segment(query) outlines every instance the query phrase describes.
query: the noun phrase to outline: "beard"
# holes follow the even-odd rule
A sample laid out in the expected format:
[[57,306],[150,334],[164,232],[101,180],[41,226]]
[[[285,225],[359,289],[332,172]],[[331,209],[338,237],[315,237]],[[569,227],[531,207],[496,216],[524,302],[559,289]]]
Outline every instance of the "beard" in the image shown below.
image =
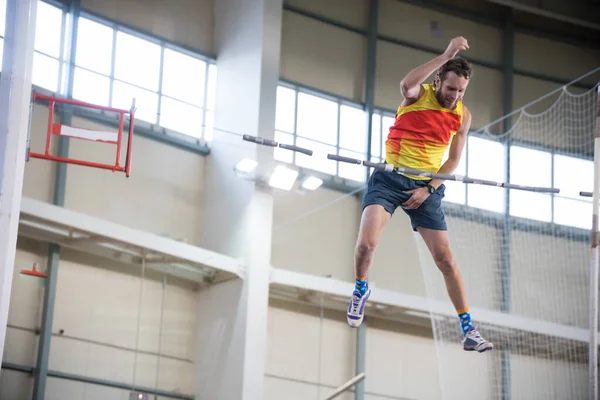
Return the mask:
[[451,109],[452,108],[455,106],[457,101],[448,100],[443,97],[442,96],[441,91],[438,91],[435,95],[439,103],[445,108]]

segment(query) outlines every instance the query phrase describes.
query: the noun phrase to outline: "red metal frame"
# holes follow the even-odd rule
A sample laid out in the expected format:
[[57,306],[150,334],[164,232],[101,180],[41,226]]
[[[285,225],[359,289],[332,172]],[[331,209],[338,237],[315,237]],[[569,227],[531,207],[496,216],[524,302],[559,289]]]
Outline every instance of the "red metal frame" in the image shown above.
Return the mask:
[[[48,118],[46,144],[44,153],[31,152],[28,142],[27,153],[27,160],[31,157],[41,159],[78,165],[120,172],[124,172],[128,178],[131,172],[131,164],[132,144],[134,128],[135,100],[133,100],[131,110],[126,110],[93,104],[77,100],[51,96],[37,93],[34,89],[33,93],[32,104],[37,100],[44,100],[49,102],[49,113]],[[99,163],[65,157],[60,157],[50,154],[50,150],[52,135],[60,135],[60,130],[56,129],[61,125],[54,123],[54,108],[56,103],[60,103],[118,113],[119,115],[119,123],[117,140],[113,141],[97,140],[103,143],[116,144],[116,150],[115,165]],[[123,134],[125,115],[130,114],[129,129],[129,135],[127,145],[125,165],[120,165]]]
[[28,270],[22,269],[20,272],[21,274],[26,275],[43,278],[47,278],[47,274],[44,273],[37,270],[37,267],[38,263],[36,262],[34,262],[32,270]]

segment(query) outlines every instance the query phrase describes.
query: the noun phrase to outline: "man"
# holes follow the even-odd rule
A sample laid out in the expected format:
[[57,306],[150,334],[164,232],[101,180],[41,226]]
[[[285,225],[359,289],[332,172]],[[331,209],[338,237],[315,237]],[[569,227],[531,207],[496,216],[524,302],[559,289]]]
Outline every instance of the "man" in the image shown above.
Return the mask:
[[[455,58],[459,51],[469,49],[467,40],[462,37],[453,38],[444,53],[410,71],[401,82],[400,87],[404,99],[398,109],[394,125],[390,127],[386,145],[386,163],[431,172],[451,174],[458,165],[471,123],[471,115],[462,100],[470,80],[472,71],[470,65],[460,57]],[[462,341],[464,350],[481,352],[493,349],[493,344],[483,339],[472,324],[462,278],[449,246],[449,240],[444,215],[441,208],[445,187],[442,180],[375,170],[370,178],[362,206],[363,212],[355,252],[355,265],[356,283],[347,314],[348,324],[353,327],[359,327],[364,317],[365,304],[371,292],[367,282],[368,271],[383,228],[399,205],[410,218],[412,228],[421,235],[444,278],[448,294],[458,315],[463,337]],[[423,84],[424,80],[437,71],[434,84]],[[442,164],[442,159],[449,146],[448,160]]]

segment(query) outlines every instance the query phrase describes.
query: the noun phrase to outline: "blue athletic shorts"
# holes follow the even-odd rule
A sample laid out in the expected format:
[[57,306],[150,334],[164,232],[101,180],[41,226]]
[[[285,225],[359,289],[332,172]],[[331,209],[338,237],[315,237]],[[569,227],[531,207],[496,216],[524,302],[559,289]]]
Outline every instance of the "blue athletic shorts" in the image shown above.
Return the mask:
[[[383,206],[386,211],[392,216],[397,207],[400,207],[402,203],[408,200],[411,194],[404,191],[425,187],[430,180],[415,180],[393,172],[384,172],[376,169],[369,178],[367,191],[363,198],[362,205],[362,210],[369,205],[377,204]],[[417,209],[402,209],[410,218],[412,227],[415,232],[419,227],[435,230],[447,230],[445,219],[442,209],[441,203],[444,196],[445,187],[442,183]]]

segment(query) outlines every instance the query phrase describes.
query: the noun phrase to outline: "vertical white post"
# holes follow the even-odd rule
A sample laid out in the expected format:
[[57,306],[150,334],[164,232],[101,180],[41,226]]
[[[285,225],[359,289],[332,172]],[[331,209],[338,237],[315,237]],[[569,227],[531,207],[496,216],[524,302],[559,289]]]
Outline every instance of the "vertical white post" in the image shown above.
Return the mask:
[[600,200],[600,84],[598,88],[596,119],[594,147],[594,177],[593,200],[593,213],[591,237],[590,268],[590,293],[589,316],[590,342],[589,340],[589,392],[591,400],[598,400],[598,302],[599,260],[598,256],[599,238],[599,222],[598,211]]
[[2,70],[0,77],[0,364],[2,360],[11,292],[22,191],[28,127],[31,89],[31,76],[37,4],[37,0],[7,0]]

